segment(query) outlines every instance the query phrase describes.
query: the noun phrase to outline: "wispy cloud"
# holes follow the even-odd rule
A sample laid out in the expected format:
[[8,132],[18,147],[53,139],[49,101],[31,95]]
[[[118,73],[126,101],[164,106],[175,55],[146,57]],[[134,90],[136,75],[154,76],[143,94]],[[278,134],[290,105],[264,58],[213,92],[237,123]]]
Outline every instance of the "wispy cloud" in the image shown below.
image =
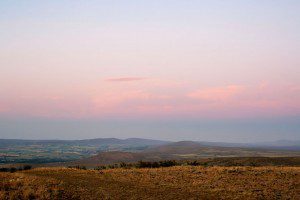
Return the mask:
[[105,79],[106,81],[113,82],[126,82],[139,81],[147,79],[144,77],[119,77],[117,78],[109,78]]
[[230,85],[228,86],[222,87],[208,88],[194,91],[188,94],[188,97],[198,99],[211,100],[213,101],[218,100],[216,101],[223,100],[227,100],[232,97],[244,90],[245,88],[244,86],[236,85]]

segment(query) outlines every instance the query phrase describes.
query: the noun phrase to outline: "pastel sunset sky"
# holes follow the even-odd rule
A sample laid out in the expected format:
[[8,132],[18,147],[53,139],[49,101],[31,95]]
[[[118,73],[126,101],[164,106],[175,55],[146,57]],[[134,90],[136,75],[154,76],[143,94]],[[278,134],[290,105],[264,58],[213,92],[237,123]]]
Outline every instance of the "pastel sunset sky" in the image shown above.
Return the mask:
[[0,138],[70,139],[104,137],[116,137],[120,138],[137,137],[177,140],[185,139],[219,141],[268,141],[283,139],[300,139],[300,1],[296,0],[231,0],[227,1],[217,0],[202,1],[198,0],[144,0],[54,1],[0,1]]

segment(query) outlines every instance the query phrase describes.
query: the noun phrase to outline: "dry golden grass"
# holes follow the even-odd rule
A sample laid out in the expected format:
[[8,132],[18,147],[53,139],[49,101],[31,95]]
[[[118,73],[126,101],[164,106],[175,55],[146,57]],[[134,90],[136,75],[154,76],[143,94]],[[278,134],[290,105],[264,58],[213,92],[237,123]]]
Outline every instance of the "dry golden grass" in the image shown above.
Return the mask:
[[113,169],[100,171],[92,170],[84,170],[60,168],[52,168],[36,169],[13,174],[7,173],[0,173],[0,177],[2,181],[0,186],[1,194],[0,199],[80,199],[153,199],[255,199],[300,199],[300,167],[208,167],[176,166],[178,167],[147,169]]
[[21,173],[0,173],[0,177],[1,181],[0,186],[0,199],[38,199],[59,199],[61,196],[63,190],[60,186],[60,181],[51,178],[47,179],[41,179],[37,177],[31,176],[26,175]]

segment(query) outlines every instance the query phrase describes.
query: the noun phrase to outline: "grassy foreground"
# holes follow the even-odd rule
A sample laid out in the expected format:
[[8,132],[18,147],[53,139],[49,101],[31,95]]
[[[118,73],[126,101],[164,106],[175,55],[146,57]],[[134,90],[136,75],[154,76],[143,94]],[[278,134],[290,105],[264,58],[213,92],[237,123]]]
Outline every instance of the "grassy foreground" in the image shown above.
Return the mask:
[[99,171],[97,170],[85,170],[61,168],[44,168],[36,169],[14,173],[0,173],[0,199],[109,199],[215,199],[300,199],[300,167],[214,167],[192,166],[175,166],[177,167],[161,168],[129,169],[111,169]]

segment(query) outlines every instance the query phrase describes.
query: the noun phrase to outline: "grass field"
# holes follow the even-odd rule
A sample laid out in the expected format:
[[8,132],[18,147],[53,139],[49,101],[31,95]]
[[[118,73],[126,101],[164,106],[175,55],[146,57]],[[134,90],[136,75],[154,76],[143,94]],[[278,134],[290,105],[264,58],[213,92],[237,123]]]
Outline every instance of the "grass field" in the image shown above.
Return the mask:
[[1,184],[0,185],[0,199],[104,199],[300,199],[300,167],[214,167],[192,166],[175,166],[177,167],[160,168],[130,169],[112,169],[97,171],[99,170],[85,170],[61,168],[42,168],[14,173],[0,173]]

